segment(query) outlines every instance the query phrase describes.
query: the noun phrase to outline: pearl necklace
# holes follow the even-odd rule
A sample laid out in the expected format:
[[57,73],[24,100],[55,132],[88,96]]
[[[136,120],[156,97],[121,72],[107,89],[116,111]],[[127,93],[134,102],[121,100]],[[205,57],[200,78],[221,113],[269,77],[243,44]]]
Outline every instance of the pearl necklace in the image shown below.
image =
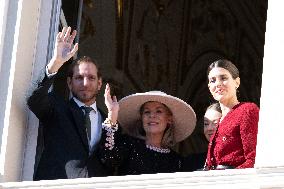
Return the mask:
[[161,148],[153,146],[146,144],[146,147],[151,150],[161,153],[170,153],[170,149],[166,148]]

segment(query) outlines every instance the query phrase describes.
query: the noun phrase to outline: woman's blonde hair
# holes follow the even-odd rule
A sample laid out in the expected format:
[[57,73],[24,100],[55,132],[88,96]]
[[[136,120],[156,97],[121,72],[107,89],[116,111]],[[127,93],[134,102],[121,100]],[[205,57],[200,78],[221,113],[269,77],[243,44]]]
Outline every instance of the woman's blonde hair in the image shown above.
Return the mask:
[[[169,148],[169,147],[173,147],[176,143],[174,140],[174,128],[173,130],[174,124],[168,124],[166,129],[165,129],[163,137],[161,143],[162,147]],[[130,136],[141,139],[145,140],[145,135],[146,135],[145,131],[143,127],[143,124],[141,119],[139,119],[138,121],[137,119],[136,125],[133,127],[129,127],[127,131],[126,131]],[[140,109],[140,114],[142,117],[143,109],[144,111],[144,106],[147,102],[143,104]],[[172,113],[170,109],[164,104],[163,104],[166,108],[170,115],[172,116]]]

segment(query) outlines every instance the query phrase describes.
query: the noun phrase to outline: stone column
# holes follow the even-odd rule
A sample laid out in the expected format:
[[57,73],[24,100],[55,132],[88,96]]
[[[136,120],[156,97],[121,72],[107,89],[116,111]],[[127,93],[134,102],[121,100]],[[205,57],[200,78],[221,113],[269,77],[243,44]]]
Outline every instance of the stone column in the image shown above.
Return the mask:
[[23,159],[25,151],[25,144],[27,120],[27,114],[28,110],[26,104],[26,93],[31,81],[32,71],[34,69],[35,51],[37,40],[38,23],[40,12],[40,1],[36,0],[16,0],[12,1],[4,0],[0,3],[4,11],[0,14],[1,18],[0,27],[1,28],[0,63],[1,67],[0,72],[0,144],[1,149],[0,154],[0,171],[1,177],[0,182],[13,181],[17,181],[21,180],[22,174]]
[[284,14],[284,1],[269,1],[268,6],[266,29],[265,42],[263,68],[262,85],[260,107],[260,115],[257,146],[256,162],[255,166],[256,168],[275,167],[280,167],[284,166],[284,152],[283,148],[284,138],[284,66],[284,26],[283,22]]

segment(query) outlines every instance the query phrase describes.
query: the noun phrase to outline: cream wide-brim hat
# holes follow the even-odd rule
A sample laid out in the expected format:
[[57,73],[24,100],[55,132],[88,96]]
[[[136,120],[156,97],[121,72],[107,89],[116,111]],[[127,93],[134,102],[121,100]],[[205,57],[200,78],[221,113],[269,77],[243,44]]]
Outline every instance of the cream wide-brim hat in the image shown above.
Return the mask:
[[167,106],[171,111],[173,115],[173,124],[174,128],[173,130],[175,143],[182,141],[192,133],[195,127],[196,123],[196,115],[192,107],[188,104],[182,100],[176,97],[172,96],[160,91],[151,91],[143,93],[136,93],[125,97],[118,101],[120,108],[118,116],[118,120],[122,128],[126,129],[128,131],[132,131],[131,127],[137,126],[137,120],[141,120],[140,109],[143,104],[150,101],[156,101],[161,103]]

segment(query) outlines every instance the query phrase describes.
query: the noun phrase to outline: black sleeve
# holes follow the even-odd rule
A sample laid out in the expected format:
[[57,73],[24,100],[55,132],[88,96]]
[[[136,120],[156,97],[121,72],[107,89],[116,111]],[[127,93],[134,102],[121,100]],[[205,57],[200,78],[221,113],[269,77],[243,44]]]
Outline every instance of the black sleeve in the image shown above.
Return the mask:
[[99,154],[100,158],[105,165],[110,169],[114,170],[114,172],[119,167],[125,162],[127,161],[129,156],[129,152],[133,149],[133,143],[130,136],[123,134],[122,135],[122,131],[120,127],[118,127],[118,130],[113,132],[113,142],[112,148],[108,146],[107,145],[111,142],[107,141],[110,139],[109,135],[110,135],[108,131],[105,129],[103,129],[102,136],[100,143],[100,147]]
[[200,153],[196,154],[191,154],[183,158],[182,165],[182,171],[187,172],[195,171],[203,169],[206,159],[206,153]]
[[54,101],[52,93],[48,93],[50,88],[53,83],[54,79],[55,76],[49,77],[45,74],[45,70],[43,70],[41,76],[38,80],[38,81],[34,83],[28,93],[27,98],[27,104],[29,108],[37,117],[40,121],[48,120],[52,113],[54,104],[53,101]]

